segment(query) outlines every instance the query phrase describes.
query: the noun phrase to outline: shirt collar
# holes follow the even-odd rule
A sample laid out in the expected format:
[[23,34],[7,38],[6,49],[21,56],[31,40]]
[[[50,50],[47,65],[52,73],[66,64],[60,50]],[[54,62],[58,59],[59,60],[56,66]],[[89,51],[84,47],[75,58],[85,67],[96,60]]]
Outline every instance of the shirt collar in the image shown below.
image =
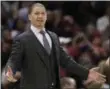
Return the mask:
[[[37,28],[31,24],[31,29],[35,34],[39,34],[41,30]],[[46,31],[44,27],[42,30],[45,31]]]

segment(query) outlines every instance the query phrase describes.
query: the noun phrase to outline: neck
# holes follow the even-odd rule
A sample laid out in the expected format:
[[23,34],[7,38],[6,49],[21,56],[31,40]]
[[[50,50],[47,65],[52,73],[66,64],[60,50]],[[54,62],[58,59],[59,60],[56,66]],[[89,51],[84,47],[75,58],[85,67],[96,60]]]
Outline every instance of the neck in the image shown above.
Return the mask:
[[41,27],[37,26],[35,27],[38,28],[40,30],[41,30],[45,27]]
[[45,27],[44,26],[40,26],[32,25],[35,27],[40,30],[41,30]]

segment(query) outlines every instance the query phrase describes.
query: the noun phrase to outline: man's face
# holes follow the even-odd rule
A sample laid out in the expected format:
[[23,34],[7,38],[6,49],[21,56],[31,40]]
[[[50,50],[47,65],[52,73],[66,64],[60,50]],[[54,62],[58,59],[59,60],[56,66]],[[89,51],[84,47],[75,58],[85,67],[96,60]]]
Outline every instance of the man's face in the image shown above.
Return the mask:
[[29,19],[34,26],[39,27],[44,27],[45,23],[47,19],[47,15],[46,10],[44,7],[40,6],[34,6],[31,13],[29,15]]

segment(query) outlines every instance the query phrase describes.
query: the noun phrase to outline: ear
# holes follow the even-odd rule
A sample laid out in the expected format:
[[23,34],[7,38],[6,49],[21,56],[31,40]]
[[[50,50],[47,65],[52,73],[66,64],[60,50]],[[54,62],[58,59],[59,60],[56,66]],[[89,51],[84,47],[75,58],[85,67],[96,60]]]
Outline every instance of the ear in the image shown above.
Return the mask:
[[31,15],[29,13],[28,18],[30,21],[31,19]]
[[47,11],[46,13],[46,22],[47,20]]
[[106,62],[106,65],[109,66],[110,64],[110,57],[109,57]]

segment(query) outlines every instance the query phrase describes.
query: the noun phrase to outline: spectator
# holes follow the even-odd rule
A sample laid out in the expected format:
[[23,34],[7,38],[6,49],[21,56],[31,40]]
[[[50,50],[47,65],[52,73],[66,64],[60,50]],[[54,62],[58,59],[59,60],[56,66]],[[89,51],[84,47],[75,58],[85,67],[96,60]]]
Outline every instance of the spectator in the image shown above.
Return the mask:
[[7,29],[4,29],[6,30],[3,30],[2,35],[1,48],[1,60],[2,58],[1,63],[1,64],[2,69],[4,67],[6,62],[7,62],[11,49],[12,40],[11,36],[11,32]]
[[108,6],[106,10],[105,15],[98,19],[96,23],[97,28],[99,31],[100,32],[103,34],[104,31],[106,30],[110,23],[109,21],[110,11],[110,6]]
[[2,69],[5,65],[9,57],[11,49],[11,44],[13,44],[9,41],[2,40],[1,44],[2,42],[1,49],[1,60],[2,58],[1,63],[1,67]]
[[61,80],[61,89],[77,89],[76,86],[76,82],[73,78],[67,77],[62,77]]
[[102,41],[100,36],[95,36],[93,37],[91,42],[92,42],[93,55],[93,59],[95,60],[93,60],[96,66],[102,59],[106,58],[107,54],[105,50],[102,45]]
[[47,17],[46,28],[49,29],[53,30],[54,26],[54,21],[55,19],[54,14],[52,10],[47,10]]

